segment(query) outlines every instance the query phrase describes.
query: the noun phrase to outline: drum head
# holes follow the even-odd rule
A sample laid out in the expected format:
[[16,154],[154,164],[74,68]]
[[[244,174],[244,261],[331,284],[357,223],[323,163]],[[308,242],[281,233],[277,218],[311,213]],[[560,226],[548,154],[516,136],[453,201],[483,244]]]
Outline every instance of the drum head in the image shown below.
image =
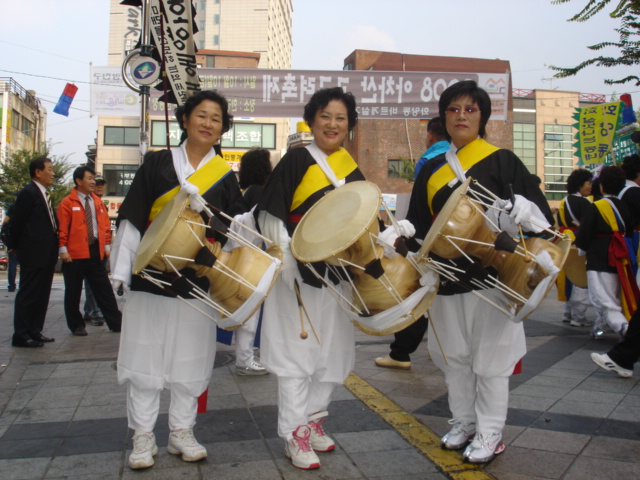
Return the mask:
[[369,226],[376,218],[381,206],[381,192],[375,184],[365,181],[357,181],[348,183],[328,193],[322,198],[305,214],[293,233],[291,244],[291,251],[295,258],[302,262],[316,262],[324,260],[346,249],[363,235],[367,230]]
[[419,254],[419,258],[423,259],[427,257],[434,243],[437,239],[446,223],[457,208],[461,197],[466,194],[472,178],[467,178],[468,179],[452,193],[442,209],[438,214],[435,220],[431,226],[422,244]]
[[567,277],[575,286],[582,288],[587,288],[588,283],[587,281],[586,260],[586,256],[579,256],[577,247],[571,246],[564,266],[564,270]]
[[144,235],[138,248],[132,271],[137,274],[149,265],[172,233],[176,224],[180,221],[180,214],[185,208],[189,199],[188,195],[184,192],[178,192],[161,210],[151,223]]

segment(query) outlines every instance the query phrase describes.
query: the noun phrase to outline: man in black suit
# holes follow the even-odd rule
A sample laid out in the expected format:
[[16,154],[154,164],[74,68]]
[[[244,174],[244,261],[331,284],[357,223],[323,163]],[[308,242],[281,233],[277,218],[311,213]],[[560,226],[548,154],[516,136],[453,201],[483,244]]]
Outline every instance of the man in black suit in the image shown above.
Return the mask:
[[15,203],[9,232],[10,248],[17,251],[20,265],[20,282],[15,301],[14,318],[14,332],[12,342],[13,347],[42,347],[44,343],[55,340],[41,335],[46,315],[58,252],[57,221],[49,200],[47,188],[53,185],[55,176],[51,160],[45,157],[38,157],[30,162],[29,169],[32,182],[18,193]]

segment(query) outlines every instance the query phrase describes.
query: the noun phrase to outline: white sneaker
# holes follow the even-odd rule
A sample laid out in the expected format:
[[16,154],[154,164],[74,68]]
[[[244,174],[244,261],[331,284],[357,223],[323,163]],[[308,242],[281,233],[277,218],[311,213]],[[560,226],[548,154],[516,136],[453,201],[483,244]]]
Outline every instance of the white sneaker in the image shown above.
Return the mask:
[[472,440],[476,432],[475,423],[466,423],[458,422],[455,420],[449,420],[449,423],[454,425],[450,431],[441,438],[441,448],[449,450],[457,450],[463,448],[468,442]]
[[292,460],[292,464],[296,467],[302,469],[315,469],[320,467],[320,461],[316,454],[311,447],[310,442],[310,428],[306,425],[300,425],[293,433],[293,440],[287,440],[285,444],[285,455]]
[[261,363],[256,360],[252,360],[249,366],[245,367],[236,365],[236,374],[243,376],[248,375],[253,376],[270,374],[266,369]]
[[150,432],[144,432],[137,429],[133,437],[133,450],[129,457],[128,465],[132,469],[141,469],[148,468],[154,465],[154,461],[153,456],[157,455],[158,451],[154,433]]
[[471,444],[466,449],[463,454],[463,460],[466,462],[477,464],[490,462],[496,455],[501,453],[505,450],[505,446],[501,439],[502,439],[502,435],[500,433],[496,434],[484,434],[478,433]]
[[595,324],[594,323],[584,318],[577,318],[570,321],[570,325],[572,326],[581,327],[591,327]]
[[169,438],[167,449],[169,453],[177,455],[182,454],[182,460],[188,462],[194,462],[203,459],[207,457],[207,452],[205,447],[198,443],[193,434],[193,427],[171,431]]
[[621,367],[616,363],[606,354],[600,354],[593,352],[595,353],[591,353],[591,359],[600,367],[608,371],[615,372],[620,376],[626,378],[630,378],[633,374],[633,370],[626,369]]
[[324,419],[329,413],[326,411],[322,411],[314,414],[309,417],[310,437],[310,445],[314,451],[323,452],[333,451],[335,448],[335,442],[327,435],[322,426]]

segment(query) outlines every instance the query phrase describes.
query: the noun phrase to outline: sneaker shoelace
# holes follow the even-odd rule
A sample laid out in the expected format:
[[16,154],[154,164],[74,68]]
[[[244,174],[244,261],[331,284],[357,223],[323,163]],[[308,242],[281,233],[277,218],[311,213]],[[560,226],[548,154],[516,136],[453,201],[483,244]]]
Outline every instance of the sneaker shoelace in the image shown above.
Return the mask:
[[192,447],[199,446],[195,438],[191,429],[181,429],[183,430],[178,430],[171,433],[173,435],[188,447]]
[[309,453],[312,449],[310,443],[310,432],[308,429],[301,437],[295,433],[293,435],[297,445],[299,452]]
[[475,438],[478,440],[479,446],[478,448],[488,447],[492,452],[496,447],[499,441],[499,435],[494,433],[487,435],[480,434]]
[[317,421],[310,421],[309,424],[310,426],[313,430],[316,435],[321,436],[326,436],[326,434],[323,429],[322,424],[323,422],[324,424],[325,419],[321,419]]
[[452,420],[448,420],[448,424],[453,425],[451,432],[454,435],[456,435],[463,432],[464,430],[466,433],[467,429],[472,425],[461,422],[454,419],[450,419]]
[[143,452],[147,450],[151,450],[153,445],[152,440],[153,442],[153,435],[150,433],[143,433],[133,436],[133,442],[134,447],[133,449],[134,453],[139,453]]

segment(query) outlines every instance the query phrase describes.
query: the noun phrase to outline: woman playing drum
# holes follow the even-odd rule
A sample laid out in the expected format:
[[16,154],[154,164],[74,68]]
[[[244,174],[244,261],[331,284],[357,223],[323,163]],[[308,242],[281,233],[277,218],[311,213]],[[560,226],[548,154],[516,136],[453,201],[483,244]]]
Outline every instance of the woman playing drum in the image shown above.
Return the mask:
[[[428,337],[428,348],[434,362],[444,373],[449,392],[449,406],[453,416],[453,429],[442,438],[442,447],[448,449],[462,449],[475,434],[475,439],[464,452],[464,458],[471,463],[485,463],[505,449],[501,439],[507,413],[509,377],[526,350],[523,326],[510,320],[507,315],[470,292],[470,282],[454,283],[441,278],[440,289],[430,309],[430,320],[442,346],[431,332]],[[517,231],[517,223],[527,230],[541,230],[525,220],[534,219],[546,226],[553,220],[549,207],[533,176],[511,151],[497,148],[483,140],[491,111],[491,102],[488,94],[473,81],[463,81],[446,88],[439,101],[439,112],[451,141],[451,151],[432,159],[425,164],[414,184],[407,218],[416,227],[416,239],[423,240],[427,234],[435,217],[464,178],[469,176],[501,199],[509,200],[515,194],[513,207],[509,216],[500,219],[502,226],[510,222],[508,230]],[[468,261],[463,258],[450,261],[463,268]],[[484,296],[492,295],[492,289],[483,291]],[[502,207],[507,202],[496,200]]]
[[[141,238],[148,225],[172,196],[182,189],[191,195],[191,208],[202,205],[198,191],[206,202],[231,215],[240,212],[242,199],[235,174],[221,156],[217,145],[222,135],[231,128],[233,116],[229,114],[227,100],[215,91],[202,91],[190,97],[176,112],[176,118],[183,133],[180,147],[147,154],[119,211],[119,223],[112,263],[112,280],[131,287],[125,306],[118,362],[118,381],[127,384],[127,406],[129,427],[134,429],[133,451],[129,458],[129,466],[133,469],[147,468],[153,465],[157,447],[153,432],[159,411],[160,395],[163,388],[170,388],[169,426],[170,430],[168,452],[182,455],[183,460],[191,462],[207,457],[206,449],[195,440],[193,433],[197,410],[197,399],[207,388],[212,372],[216,349],[216,324],[202,312],[198,312],[182,300],[169,296],[160,288],[138,275],[130,275]],[[207,291],[209,287],[207,277],[196,277],[193,269],[184,269],[179,273]],[[162,272],[155,272],[158,278],[162,278]]]
[[[341,145],[349,131],[355,127],[357,120],[356,104],[353,96],[338,87],[320,90],[314,94],[305,108],[303,117],[312,130],[314,142],[306,147],[290,150],[275,168],[266,186],[259,208],[258,220],[262,233],[282,249],[284,256],[281,274],[264,304],[264,315],[267,320],[263,326],[261,340],[261,360],[267,369],[278,376],[278,435],[286,441],[285,453],[296,467],[304,469],[318,468],[320,463],[315,451],[329,451],[335,448],[334,443],[324,431],[322,425],[335,385],[342,383],[354,366],[355,346],[353,327],[346,313],[329,291],[306,267],[297,263],[290,250],[290,239],[297,224],[305,213],[327,192],[348,182],[365,179],[355,162]],[[317,337],[301,334],[301,308],[307,312]],[[315,270],[329,282],[338,282],[327,273],[325,265],[321,262],[315,265]],[[299,305],[296,291],[298,288],[303,308]]]

